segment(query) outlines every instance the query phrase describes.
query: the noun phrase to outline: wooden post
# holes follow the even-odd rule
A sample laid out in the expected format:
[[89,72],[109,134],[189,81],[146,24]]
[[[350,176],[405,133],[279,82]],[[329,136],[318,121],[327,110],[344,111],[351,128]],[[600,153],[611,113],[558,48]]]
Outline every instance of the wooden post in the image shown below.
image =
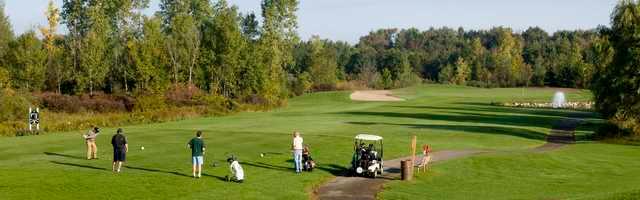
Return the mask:
[[413,171],[413,165],[415,162],[416,146],[416,135],[413,135],[411,141],[411,167],[410,169],[412,173]]

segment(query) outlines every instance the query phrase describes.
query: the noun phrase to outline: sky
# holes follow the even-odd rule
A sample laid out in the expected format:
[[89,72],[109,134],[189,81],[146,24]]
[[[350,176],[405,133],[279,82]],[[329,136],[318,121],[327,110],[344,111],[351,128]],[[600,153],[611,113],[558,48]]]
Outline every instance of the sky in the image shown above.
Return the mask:
[[[307,39],[314,35],[334,40],[339,40],[355,43],[363,36],[371,31],[383,28],[412,28],[427,29],[431,27],[462,27],[466,29],[489,29],[496,26],[504,26],[511,27],[516,31],[523,31],[532,26],[538,26],[549,32],[560,30],[591,29],[599,25],[608,25],[610,20],[610,14],[618,0],[300,0],[298,15],[299,34],[303,39]],[[4,0],[7,13],[17,34],[46,23],[46,19],[44,15],[48,0]],[[260,14],[260,0],[227,0],[232,4],[237,5],[242,13],[252,12]],[[158,9],[159,0],[151,0],[150,6],[145,12],[150,14]],[[55,0],[60,7],[62,0]]]

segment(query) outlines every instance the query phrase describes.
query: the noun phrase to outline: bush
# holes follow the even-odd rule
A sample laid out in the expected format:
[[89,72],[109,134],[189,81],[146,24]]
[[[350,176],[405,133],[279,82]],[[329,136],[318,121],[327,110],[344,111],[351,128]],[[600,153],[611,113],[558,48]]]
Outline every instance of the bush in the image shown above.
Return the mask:
[[147,93],[143,93],[136,96],[136,103],[134,107],[134,111],[139,112],[144,112],[158,110],[163,110],[167,108],[167,104],[166,104],[164,96],[160,94]]
[[165,96],[167,100],[167,103],[177,106],[186,106],[201,105],[196,99],[197,97],[202,95],[203,93],[199,88],[193,85],[188,85],[178,84],[166,91]]
[[394,84],[397,87],[395,88],[400,88],[412,86],[422,83],[422,79],[416,74],[412,72],[409,72],[402,76],[400,80],[396,80]]
[[365,83],[361,81],[356,80],[354,81],[341,81],[337,83],[336,88],[338,90],[359,90],[368,89],[366,84]]
[[289,79],[289,83],[290,89],[294,95],[299,96],[307,92],[311,89],[312,82],[309,74],[310,73],[304,72],[302,73],[296,77],[290,77]]
[[36,94],[44,107],[52,111],[59,112],[76,113],[86,111],[103,112],[117,112],[132,111],[136,101],[132,98],[127,96],[109,95],[102,93],[96,93],[92,95],[72,96],[55,93],[47,92],[40,94]]
[[233,104],[224,97],[220,95],[202,95],[197,98],[197,101],[204,105],[202,108],[203,114],[210,115],[217,115],[221,114],[226,113],[230,110]]
[[320,91],[332,91],[336,90],[336,85],[334,84],[316,84],[314,85],[313,86],[313,91],[319,92]]
[[0,92],[0,121],[4,121],[25,120],[27,116],[29,107],[37,107],[38,103],[28,94],[18,93],[10,89],[2,89]]

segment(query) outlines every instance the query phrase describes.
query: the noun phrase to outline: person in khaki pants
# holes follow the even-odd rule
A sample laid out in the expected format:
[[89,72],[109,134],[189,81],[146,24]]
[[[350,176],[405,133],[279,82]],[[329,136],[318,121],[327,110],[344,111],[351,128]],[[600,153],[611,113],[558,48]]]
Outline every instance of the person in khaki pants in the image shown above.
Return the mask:
[[89,160],[93,159],[97,159],[97,153],[96,138],[99,134],[100,131],[98,127],[94,126],[92,126],[92,129],[86,134],[82,136],[84,137],[87,147],[87,159]]

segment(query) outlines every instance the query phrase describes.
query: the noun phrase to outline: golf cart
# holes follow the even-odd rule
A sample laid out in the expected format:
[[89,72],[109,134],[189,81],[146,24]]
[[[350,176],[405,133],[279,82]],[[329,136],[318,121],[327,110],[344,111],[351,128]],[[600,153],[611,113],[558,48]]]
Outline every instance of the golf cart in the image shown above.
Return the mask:
[[352,158],[351,167],[350,171],[352,175],[359,176],[366,176],[374,178],[383,173],[383,138],[379,136],[375,135],[365,134],[360,134],[354,137],[354,153]]

